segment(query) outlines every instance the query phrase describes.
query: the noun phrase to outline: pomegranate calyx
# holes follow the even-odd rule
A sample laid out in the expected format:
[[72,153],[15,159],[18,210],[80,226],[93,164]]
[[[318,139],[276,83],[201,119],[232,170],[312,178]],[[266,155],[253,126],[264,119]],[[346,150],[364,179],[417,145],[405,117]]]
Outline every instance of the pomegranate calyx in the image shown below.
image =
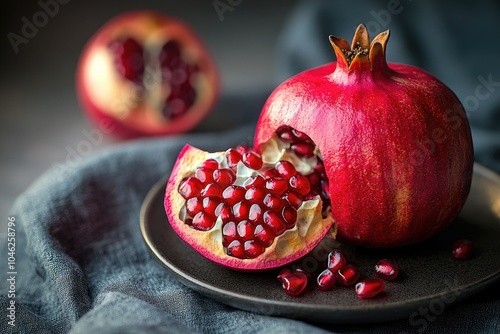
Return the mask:
[[388,30],[380,33],[370,42],[369,35],[365,25],[361,23],[357,28],[350,46],[346,40],[332,35],[328,37],[334,50],[338,62],[337,70],[344,72],[351,72],[357,69],[365,69],[373,71],[378,68],[387,71],[388,69],[385,58],[385,48],[391,32]]

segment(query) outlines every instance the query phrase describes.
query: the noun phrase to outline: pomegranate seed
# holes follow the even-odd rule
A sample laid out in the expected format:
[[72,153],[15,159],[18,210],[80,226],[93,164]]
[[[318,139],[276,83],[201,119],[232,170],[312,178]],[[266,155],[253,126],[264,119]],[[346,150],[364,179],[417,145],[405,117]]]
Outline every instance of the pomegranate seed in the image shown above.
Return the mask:
[[238,236],[237,232],[236,225],[234,222],[230,221],[225,224],[222,229],[223,240],[222,243],[224,247],[227,247],[232,241],[236,240]]
[[295,208],[297,209],[301,206],[303,201],[301,197],[298,194],[291,190],[287,190],[283,195],[282,198]]
[[267,179],[275,178],[280,176],[276,169],[272,168],[262,171],[263,174],[266,178]]
[[194,177],[188,177],[188,178],[182,181],[181,182],[178,189],[179,194],[185,199],[188,199],[195,196],[198,196],[203,187],[203,185],[200,180]]
[[274,193],[278,195],[282,195],[288,188],[288,181],[281,177],[273,177],[275,178],[268,179],[266,182],[266,188],[273,193]]
[[202,231],[206,231],[210,230],[214,227],[216,220],[217,219],[213,216],[204,212],[198,212],[193,218],[192,223],[192,227],[198,230]]
[[304,175],[300,174],[295,174],[297,175],[292,176],[289,181],[290,186],[296,191],[303,196],[309,193],[311,186],[308,179]]
[[232,206],[238,202],[244,199],[246,191],[243,187],[236,185],[229,185],[222,193],[222,197],[228,204]]
[[328,254],[327,259],[327,266],[331,271],[336,272],[340,269],[346,266],[346,260],[345,256],[342,251],[338,249],[334,249]]
[[236,168],[239,161],[241,161],[242,156],[241,155],[238,151],[232,148],[230,148],[225,152],[227,164],[230,168]]
[[264,197],[263,202],[263,204],[269,208],[272,209],[276,210],[280,210],[284,204],[282,199],[278,196],[274,194],[268,194]]
[[372,298],[385,290],[385,285],[383,281],[379,279],[366,279],[356,284],[355,289],[357,297],[361,299],[365,299]]
[[336,274],[329,269],[327,268],[321,272],[318,276],[316,281],[318,289],[322,291],[325,291],[330,289],[334,286],[336,279]]
[[282,210],[282,217],[286,224],[286,228],[289,229],[294,227],[297,219],[297,210],[294,208],[290,206],[285,205]]
[[213,182],[213,170],[205,167],[198,167],[195,172],[194,176],[198,179],[203,183],[209,183]]
[[263,167],[263,163],[262,159],[260,155],[252,151],[248,151],[242,155],[242,160],[241,160],[245,166],[254,170],[258,170]]
[[267,193],[265,189],[260,187],[251,187],[247,189],[247,190],[244,197],[245,199],[250,201],[253,203],[262,202],[264,199]]
[[142,83],[144,72],[144,54],[143,49],[139,43],[133,38],[128,38],[124,40],[112,42],[109,46],[114,58],[114,63],[117,70],[123,77],[137,84]]
[[203,196],[218,197],[220,198],[222,195],[222,188],[216,183],[210,183],[203,188],[200,193],[202,197]]
[[262,216],[263,212],[261,208],[258,204],[253,204],[250,206],[248,218],[251,222],[256,223],[261,222],[262,220]]
[[261,176],[259,175],[255,175],[257,176],[252,176],[246,180],[245,181],[243,185],[246,189],[248,189],[252,187],[265,187],[266,183],[265,179]]
[[236,179],[236,175],[233,170],[227,168],[223,168],[221,169],[216,169],[213,173],[213,177],[214,181],[218,183],[221,187],[226,187],[232,184]]
[[293,273],[292,272],[291,270],[287,268],[282,268],[277,277],[277,279],[281,282],[284,277],[289,275]]
[[186,201],[186,210],[188,214],[192,217],[203,210],[203,206],[202,201],[204,200],[200,197],[192,197]]
[[349,264],[337,270],[337,282],[342,285],[345,286],[351,286],[357,282],[360,276],[360,272],[359,271],[355,266]]
[[398,267],[391,261],[387,259],[381,259],[383,260],[379,260],[375,266],[375,274],[380,278],[387,280],[394,280],[398,275]]
[[275,168],[279,175],[286,179],[290,179],[290,177],[294,176],[297,172],[294,165],[291,162],[287,161],[278,161],[280,162],[276,163]]
[[267,211],[263,213],[263,221],[266,225],[270,227],[275,234],[276,235],[280,235],[285,231],[286,227],[286,225],[280,217],[274,212],[270,210]]
[[227,247],[227,254],[231,256],[243,259],[246,258],[245,251],[243,246],[239,240],[233,240]]
[[227,203],[221,202],[216,208],[214,212],[214,213],[216,217],[220,217],[223,222],[226,222],[233,219],[233,215],[231,206]]
[[452,253],[455,259],[466,260],[472,258],[473,254],[473,244],[470,240],[464,239],[454,241],[452,249]]
[[240,238],[244,240],[249,240],[253,237],[254,233],[254,228],[252,224],[248,221],[247,220],[243,220],[238,223],[237,228],[237,232]]
[[320,183],[321,179],[319,174],[317,173],[313,173],[308,175],[307,176],[308,180],[312,187],[318,186]]
[[202,163],[199,167],[201,167],[209,169],[213,171],[214,170],[219,168],[219,166],[218,162],[214,159],[208,159]]
[[316,162],[313,169],[314,169],[315,172],[319,174],[324,173],[325,170],[324,167],[323,161],[318,157],[317,156]]
[[233,206],[233,214],[235,219],[240,220],[248,219],[248,217],[250,206],[250,202],[246,201],[240,201]]
[[215,213],[216,209],[221,202],[219,198],[215,197],[204,197],[202,203],[204,210],[204,212],[209,214],[212,216],[216,216]]
[[247,258],[255,258],[263,253],[265,249],[259,244],[253,240],[249,240],[244,243],[244,248],[245,254]]
[[283,276],[281,276],[282,288],[291,296],[297,296],[301,294],[305,289],[307,285],[308,281],[306,274],[303,272],[297,271]]
[[309,158],[314,156],[314,148],[315,148],[314,144],[310,143],[302,142],[297,142],[293,144],[292,143],[291,148],[298,156],[303,157]]
[[287,142],[294,142],[296,139],[292,132],[291,128],[286,126],[281,126],[277,131],[278,136],[282,141]]
[[267,227],[261,224],[257,225],[254,232],[254,236],[255,240],[259,242],[263,247],[268,247],[274,242],[275,234]]
[[307,141],[311,141],[311,139],[308,135],[303,132],[299,131],[295,129],[292,129],[292,133],[296,139],[301,140]]
[[245,153],[250,152],[248,151],[253,151],[252,148],[246,145],[237,145],[235,149],[236,149],[236,151],[242,155]]

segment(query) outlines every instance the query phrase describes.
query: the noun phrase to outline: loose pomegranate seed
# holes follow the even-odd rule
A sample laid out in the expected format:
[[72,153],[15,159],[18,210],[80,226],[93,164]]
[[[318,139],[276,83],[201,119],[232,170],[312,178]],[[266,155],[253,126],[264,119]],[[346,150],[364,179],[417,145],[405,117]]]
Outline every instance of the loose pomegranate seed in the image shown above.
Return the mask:
[[115,67],[121,76],[137,84],[141,84],[144,73],[144,51],[140,44],[134,38],[128,38],[124,40],[112,42],[109,46],[109,48],[113,54]]
[[454,242],[452,248],[452,253],[455,259],[466,260],[472,258],[473,254],[473,243],[470,241],[466,239],[462,239]]
[[297,142],[291,145],[291,149],[299,156],[309,158],[314,156],[314,148],[315,148],[314,144],[310,143],[302,142]]
[[238,202],[244,199],[245,197],[246,190],[242,187],[237,185],[231,185],[227,187],[226,188],[222,193],[222,197],[226,202],[227,203],[232,206]]
[[194,175],[197,178],[203,183],[209,183],[213,182],[213,170],[205,167],[200,167],[198,168],[197,168]]
[[252,240],[251,240],[244,242],[244,248],[245,254],[247,258],[255,258],[263,253],[265,249],[261,245],[256,242]]
[[216,216],[215,213],[216,209],[221,202],[221,201],[219,198],[215,197],[204,197],[202,203],[204,211],[204,212],[210,215],[215,217]]
[[285,205],[282,210],[282,215],[283,219],[285,222],[288,229],[292,228],[295,224],[297,219],[297,210],[291,206]]
[[273,177],[275,178],[268,179],[266,182],[266,188],[271,192],[278,195],[282,195],[288,188],[288,184],[287,180],[281,177]]
[[280,235],[284,232],[286,228],[286,224],[285,223],[277,214],[277,213],[270,210],[267,211],[263,213],[263,221],[276,235]]
[[234,217],[233,215],[231,206],[227,203],[222,202],[216,208],[214,213],[216,217],[220,217],[223,222],[227,222],[233,219]]
[[213,173],[213,177],[214,181],[218,183],[221,187],[226,187],[232,184],[236,179],[236,175],[233,170],[227,168],[223,168],[221,169],[216,169]]
[[360,276],[360,272],[359,271],[355,266],[349,264],[337,270],[337,282],[342,285],[345,286],[351,286],[357,282]]
[[236,225],[234,222],[230,221],[225,224],[224,225],[222,229],[223,240],[222,242],[224,247],[228,247],[229,244],[233,241],[237,239],[238,235]]
[[188,177],[188,178],[184,180],[180,183],[178,191],[181,196],[185,199],[188,199],[195,196],[199,195],[203,187],[203,185],[201,181],[194,177]]
[[250,201],[253,203],[262,203],[267,193],[266,189],[259,187],[252,187],[248,188],[244,196],[245,199]]
[[292,163],[288,161],[280,161],[276,163],[275,168],[279,175],[286,179],[289,179],[297,173],[296,169]]
[[289,183],[292,189],[293,189],[301,195],[303,196],[309,193],[311,186],[308,179],[304,175],[300,174],[296,174],[290,178]]
[[387,259],[381,259],[383,260],[379,260],[375,266],[375,274],[380,278],[387,280],[394,280],[398,275],[398,267],[391,261]]
[[250,221],[253,223],[258,223],[262,221],[263,210],[261,208],[258,204],[252,204],[250,207],[248,217],[249,221]]
[[297,296],[301,294],[305,289],[307,285],[308,281],[306,274],[299,271],[297,271],[286,275],[282,275],[281,278],[282,288],[291,296]]
[[240,220],[248,219],[248,217],[250,206],[250,202],[248,201],[240,201],[233,206],[233,214],[235,219]]
[[284,201],[278,196],[274,194],[268,194],[264,197],[263,202],[263,204],[269,208],[278,211],[276,210],[280,210],[283,207],[284,203]]
[[327,259],[327,266],[331,271],[336,272],[340,269],[346,266],[346,260],[345,256],[342,251],[338,249],[334,249],[328,254]]
[[254,233],[254,228],[252,224],[248,221],[247,220],[243,220],[238,223],[237,227],[237,231],[239,236],[242,240],[249,240],[253,237]]
[[266,183],[265,179],[261,176],[259,175],[255,175],[257,176],[252,176],[246,180],[245,181],[243,185],[246,189],[248,189],[252,187],[263,187],[265,188]]
[[207,184],[200,192],[201,196],[221,197],[222,197],[222,191],[223,191],[220,185],[216,183],[209,183],[211,184]]
[[198,230],[202,231],[206,231],[211,230],[214,226],[216,221],[215,217],[207,213],[203,212],[198,212],[193,218],[192,223],[192,227]]
[[213,171],[214,170],[219,168],[219,166],[218,162],[214,159],[208,159],[202,163],[199,167],[201,167],[209,169]]
[[384,291],[385,287],[385,285],[383,281],[379,279],[366,279],[356,284],[355,289],[357,297],[361,299],[366,299],[375,297],[375,296]]
[[330,289],[334,286],[336,279],[336,274],[329,269],[328,268],[324,270],[318,275],[318,276],[316,281],[318,289],[322,291],[325,291]]
[[287,190],[283,195],[282,198],[295,208],[297,209],[301,206],[303,201],[301,197],[298,194],[291,190]]
[[188,214],[192,217],[203,210],[203,202],[202,204],[203,198],[201,197],[192,197],[186,201],[186,210]]
[[227,164],[229,167],[234,169],[236,168],[239,161],[241,161],[242,155],[236,150],[232,148],[230,148],[225,152]]
[[281,282],[284,277],[289,275],[293,273],[292,272],[291,270],[287,268],[282,268],[284,269],[281,269],[277,277],[277,279]]
[[258,170],[263,167],[263,163],[262,159],[260,155],[252,151],[248,151],[242,155],[242,160],[241,160],[245,166],[254,170]]
[[227,253],[228,255],[243,259],[246,258],[244,247],[239,240],[233,240],[227,247]]
[[254,233],[255,240],[259,242],[263,247],[269,247],[274,241],[275,236],[274,232],[272,232],[270,228],[260,224],[256,226]]

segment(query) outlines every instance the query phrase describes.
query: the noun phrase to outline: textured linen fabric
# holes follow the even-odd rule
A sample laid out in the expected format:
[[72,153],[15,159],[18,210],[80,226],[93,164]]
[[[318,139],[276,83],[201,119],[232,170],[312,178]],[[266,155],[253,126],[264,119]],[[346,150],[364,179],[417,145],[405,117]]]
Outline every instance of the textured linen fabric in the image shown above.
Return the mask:
[[[448,308],[443,314],[431,317],[423,324],[415,325],[408,319],[389,323],[368,325],[335,325],[311,324],[296,320],[261,315],[232,308],[204,297],[182,285],[155,260],[146,247],[139,230],[139,211],[143,200],[153,184],[170,171],[181,148],[186,142],[212,152],[242,143],[250,144],[254,123],[264,95],[254,99],[223,104],[207,122],[205,132],[161,139],[138,140],[120,145],[63,170],[51,169],[18,198],[12,212],[16,220],[16,327],[11,327],[3,314],[0,324],[0,333],[304,333],[500,333],[500,295],[498,287],[493,287],[466,301]],[[329,2],[307,1],[293,14],[282,43],[287,54],[282,73],[287,76],[307,67],[330,61],[332,54],[325,37],[317,40],[315,36],[332,34],[349,38],[353,31],[352,22],[374,20],[368,8],[364,19],[352,14],[346,4],[334,11]],[[422,50],[414,54],[420,32],[431,37],[436,30],[413,21],[410,9],[392,17],[391,29],[402,29],[391,37],[388,54],[396,54],[403,61],[422,66],[418,61],[424,61],[425,67],[452,86],[462,100],[474,91],[478,76],[492,74],[495,81],[500,81],[498,64],[473,63],[460,58],[470,54],[470,50],[457,54],[458,60],[428,59],[439,55]],[[491,168],[500,171],[499,154],[499,93],[492,94],[490,99],[481,101],[480,112],[470,114],[476,148],[476,159]],[[4,314],[9,302],[5,292],[7,288],[4,280],[1,284],[0,306]],[[369,1],[365,7],[375,10],[383,9],[388,3]],[[402,3],[408,6],[413,5],[425,14],[434,13],[431,9],[424,9],[415,1]],[[499,43],[491,43],[484,52],[498,52]],[[451,36],[438,36],[437,44],[459,38]],[[493,6],[485,15],[498,14],[498,6]],[[499,20],[485,20],[485,24],[498,25]],[[222,131],[239,123],[243,127]],[[2,252],[7,247],[2,239]],[[308,44],[306,48],[297,41]]]

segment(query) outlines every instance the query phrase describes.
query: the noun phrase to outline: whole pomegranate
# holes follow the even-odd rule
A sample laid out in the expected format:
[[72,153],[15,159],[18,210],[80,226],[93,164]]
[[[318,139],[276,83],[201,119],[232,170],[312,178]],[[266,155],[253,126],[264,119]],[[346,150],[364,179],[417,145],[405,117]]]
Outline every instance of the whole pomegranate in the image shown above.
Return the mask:
[[104,120],[113,127],[115,136],[126,138],[141,136],[173,134],[188,131],[200,122],[211,110],[218,97],[219,78],[214,63],[208,51],[197,36],[185,23],[155,11],[133,11],[116,17],[102,27],[91,39],[85,47],[78,64],[77,75],[77,91],[83,108],[90,118],[98,124]]
[[[269,97],[263,109],[256,129],[254,145],[257,152],[262,152],[273,138],[278,137],[307,156],[316,155],[322,159],[328,184],[327,192],[331,202],[331,214],[337,225],[337,238],[341,241],[368,247],[392,247],[412,244],[428,238],[444,228],[458,215],[470,190],[473,162],[473,148],[469,124],[462,105],[452,91],[430,74],[411,66],[386,62],[386,46],[390,31],[380,33],[370,42],[367,30],[362,24],[356,30],[351,46],[345,39],[329,36],[338,61],[300,73],[281,84]],[[290,136],[290,129],[301,132],[311,138],[312,143]]]

